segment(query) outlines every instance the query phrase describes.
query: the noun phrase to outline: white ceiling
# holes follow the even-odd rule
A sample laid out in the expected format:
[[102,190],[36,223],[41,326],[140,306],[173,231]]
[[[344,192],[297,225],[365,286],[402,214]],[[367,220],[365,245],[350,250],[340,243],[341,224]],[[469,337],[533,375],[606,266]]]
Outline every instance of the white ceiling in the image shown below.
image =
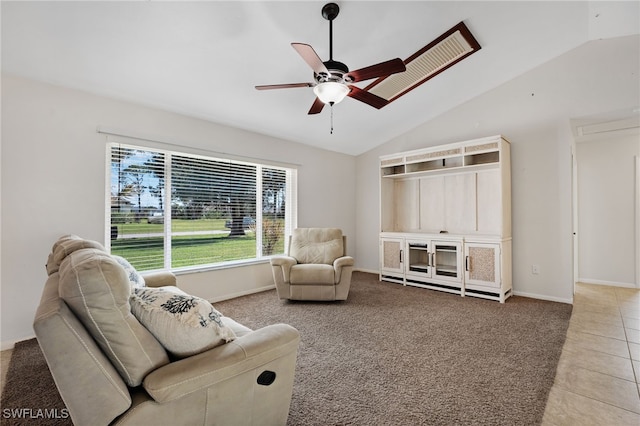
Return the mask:
[[[379,110],[349,98],[333,107],[334,134],[330,134],[331,110],[326,107],[320,115],[306,115],[315,97],[310,88],[256,91],[254,85],[313,81],[313,73],[290,45],[291,41],[311,44],[323,60],[328,60],[329,23],[320,14],[325,1],[145,2],[2,2],[2,68],[3,72],[151,106],[326,149],[356,155],[369,150],[470,99],[592,39],[639,34],[639,2],[446,1],[338,1],[341,11],[334,23],[334,58],[356,69],[397,57],[405,59],[460,21],[464,21],[481,45],[481,50],[411,92]],[[368,82],[358,83],[363,88]]]

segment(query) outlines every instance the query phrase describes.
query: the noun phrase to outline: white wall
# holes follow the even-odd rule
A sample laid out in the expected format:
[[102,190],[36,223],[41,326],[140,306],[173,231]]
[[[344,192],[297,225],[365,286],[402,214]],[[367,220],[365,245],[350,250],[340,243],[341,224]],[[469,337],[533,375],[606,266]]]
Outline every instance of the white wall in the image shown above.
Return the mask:
[[[1,312],[0,341],[5,345],[32,335],[31,323],[46,275],[43,267],[52,243],[62,234],[75,233],[101,242],[104,237],[105,137],[95,132],[99,125],[160,137],[200,149],[299,164],[299,226],[339,226],[350,239],[349,253],[356,257],[356,268],[377,271],[379,222],[378,155],[503,133],[512,144],[513,260],[514,293],[567,302],[572,300],[571,199],[571,143],[570,118],[640,106],[640,36],[592,41],[470,101],[357,158],[305,146],[149,108],[7,76],[2,77],[2,189]],[[185,290],[213,299],[271,285],[270,271],[263,265],[179,277]],[[429,96],[428,82],[410,96]],[[541,266],[540,275],[530,274],[533,263]]]
[[[381,146],[358,157],[357,164],[357,259],[361,268],[378,271],[379,196],[378,157],[385,154],[498,134],[504,135],[512,144],[513,293],[571,303],[573,294],[571,188],[571,145],[573,140],[570,125],[570,118],[640,105],[639,65],[640,39],[637,35],[613,39],[592,41],[528,72],[456,108]],[[429,96],[428,81],[424,90],[416,89],[410,96]],[[540,274],[532,275],[531,264],[540,265]]]
[[636,157],[640,155],[640,138],[637,133],[632,135],[618,135],[613,133],[608,138],[578,143],[576,147],[578,183],[578,199],[579,275],[578,280],[582,282],[632,287],[636,287],[636,234],[635,230],[638,213],[635,208],[636,200]]
[[[171,113],[14,77],[2,75],[2,232],[0,340],[4,349],[13,342],[33,335],[32,322],[46,277],[44,266],[52,244],[61,235],[71,233],[103,242],[105,231],[105,135],[96,133],[98,125],[138,134],[154,136],[197,149],[267,160],[298,164],[299,226],[339,226],[351,241],[355,241],[355,159],[351,156],[314,148]],[[179,276],[179,285],[194,294],[216,300],[273,285],[270,268],[266,263],[252,266]],[[355,244],[350,244],[350,255],[355,251]]]

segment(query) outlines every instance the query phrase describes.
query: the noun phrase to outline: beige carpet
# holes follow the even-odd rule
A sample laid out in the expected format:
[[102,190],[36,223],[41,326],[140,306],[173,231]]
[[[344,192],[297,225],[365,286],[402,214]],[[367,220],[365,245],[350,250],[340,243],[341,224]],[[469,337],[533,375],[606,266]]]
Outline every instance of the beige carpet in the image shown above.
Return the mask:
[[[335,303],[279,301],[274,290],[214,304],[221,312],[254,329],[277,322],[290,323],[302,333],[289,421],[289,425],[540,425],[564,341],[571,313],[571,305],[518,297],[511,297],[506,304],[381,282],[373,274],[355,273],[348,301]],[[3,407],[30,406],[37,408],[53,408],[52,399],[34,401],[34,394],[59,399],[37,346],[32,344],[30,351],[22,355],[22,345],[16,346],[2,399]],[[25,379],[34,373],[36,380]],[[31,360],[23,366],[24,357]]]
[[11,358],[1,399],[2,415],[0,419],[0,425],[68,425],[72,424],[65,406],[58,392],[45,360],[35,338],[17,343],[12,351]]

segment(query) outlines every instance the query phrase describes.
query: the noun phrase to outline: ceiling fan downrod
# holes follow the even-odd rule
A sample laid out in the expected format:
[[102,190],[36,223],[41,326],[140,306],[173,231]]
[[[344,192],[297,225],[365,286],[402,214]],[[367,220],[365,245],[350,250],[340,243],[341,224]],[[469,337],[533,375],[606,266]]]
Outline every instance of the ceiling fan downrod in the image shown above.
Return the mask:
[[329,72],[329,75],[321,77],[321,79],[317,82],[330,81],[334,81],[344,83],[343,77],[349,72],[349,68],[344,63],[333,60],[333,20],[339,15],[339,6],[335,3],[328,3],[323,6],[322,11],[322,16],[329,21],[329,59],[323,63]]
[[[322,11],[322,15],[325,19],[329,21],[329,60],[325,64],[328,68],[332,65],[337,68],[343,68],[335,65],[339,64],[342,65],[346,70],[343,71],[348,73],[348,69],[345,64],[337,63],[333,60],[333,20],[338,16],[339,12],[339,6],[335,3],[328,3],[323,6]],[[333,108],[334,102],[329,102],[330,108],[330,134],[332,135],[334,130],[333,123]]]
[[324,5],[322,9],[322,15],[325,19],[329,20],[329,61],[333,61],[333,49],[332,36],[333,32],[332,27],[333,20],[338,16],[339,12],[339,6],[335,3],[329,3]]

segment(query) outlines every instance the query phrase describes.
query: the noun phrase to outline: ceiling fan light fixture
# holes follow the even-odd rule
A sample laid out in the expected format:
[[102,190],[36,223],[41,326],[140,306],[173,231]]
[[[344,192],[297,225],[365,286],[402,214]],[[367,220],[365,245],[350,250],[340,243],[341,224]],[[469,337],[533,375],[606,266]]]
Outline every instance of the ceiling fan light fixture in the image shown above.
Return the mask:
[[316,95],[324,104],[328,104],[332,105],[340,102],[347,96],[350,91],[349,87],[343,83],[333,82],[323,82],[316,85],[313,90]]

